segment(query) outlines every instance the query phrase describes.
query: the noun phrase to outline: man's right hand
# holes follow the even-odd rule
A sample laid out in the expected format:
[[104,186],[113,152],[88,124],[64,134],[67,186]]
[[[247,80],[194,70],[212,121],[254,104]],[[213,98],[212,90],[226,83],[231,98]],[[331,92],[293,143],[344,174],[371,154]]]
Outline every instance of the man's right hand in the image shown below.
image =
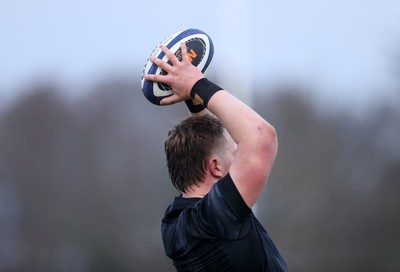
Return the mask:
[[179,61],[177,57],[166,47],[164,45],[160,45],[162,50],[173,65],[171,65],[160,59],[154,57],[150,59],[156,65],[168,73],[165,75],[145,75],[145,79],[148,80],[167,84],[171,87],[174,93],[172,95],[161,100],[160,105],[168,105],[187,100],[191,98],[190,93],[195,83],[199,80],[204,77],[200,70],[191,63],[188,56],[186,46],[183,42],[181,45],[182,61]]

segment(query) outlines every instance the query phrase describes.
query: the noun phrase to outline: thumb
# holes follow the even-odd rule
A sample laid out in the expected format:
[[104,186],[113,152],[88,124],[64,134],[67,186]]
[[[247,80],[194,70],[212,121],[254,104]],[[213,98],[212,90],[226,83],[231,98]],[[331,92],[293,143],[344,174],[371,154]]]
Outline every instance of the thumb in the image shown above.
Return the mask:
[[160,105],[164,106],[165,105],[171,105],[176,103],[180,101],[179,97],[175,94],[172,95],[164,98],[160,101]]

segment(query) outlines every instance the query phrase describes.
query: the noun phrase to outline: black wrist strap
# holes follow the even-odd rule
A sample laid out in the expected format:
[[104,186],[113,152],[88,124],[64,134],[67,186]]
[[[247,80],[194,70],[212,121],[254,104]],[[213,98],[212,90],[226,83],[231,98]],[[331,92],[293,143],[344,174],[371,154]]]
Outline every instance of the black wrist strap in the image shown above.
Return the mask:
[[192,88],[191,93],[191,97],[195,99],[200,98],[200,101],[201,99],[203,106],[207,108],[208,103],[210,99],[217,91],[222,90],[222,88],[208,80],[207,78],[202,78],[196,82]]
[[201,104],[194,105],[192,99],[188,99],[190,100],[186,100],[185,102],[188,108],[191,113],[196,113],[200,112],[206,108]]

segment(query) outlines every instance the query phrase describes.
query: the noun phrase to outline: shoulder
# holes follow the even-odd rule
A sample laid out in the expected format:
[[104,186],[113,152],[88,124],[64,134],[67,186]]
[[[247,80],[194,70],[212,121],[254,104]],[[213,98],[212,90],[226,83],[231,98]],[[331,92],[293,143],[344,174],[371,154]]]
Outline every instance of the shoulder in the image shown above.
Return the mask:
[[217,237],[229,239],[238,239],[245,236],[250,229],[252,212],[250,208],[246,204],[234,184],[229,174],[214,185],[209,193],[200,201],[191,206],[188,210],[191,218],[195,223],[198,230],[200,230],[202,237]]
[[213,205],[223,209],[226,209],[233,213],[238,219],[242,219],[252,212],[250,208],[249,208],[239,192],[229,173],[225,177],[218,181],[212,188],[209,194],[205,197],[205,201],[209,206]]
[[252,211],[246,204],[238,191],[229,174],[214,185],[210,191],[204,198],[195,200],[181,198],[179,201],[175,200],[172,205],[168,208],[162,224],[163,234],[168,236],[174,233],[178,233],[184,237],[211,238],[218,237],[232,239],[238,239],[247,234],[250,228],[250,223]]

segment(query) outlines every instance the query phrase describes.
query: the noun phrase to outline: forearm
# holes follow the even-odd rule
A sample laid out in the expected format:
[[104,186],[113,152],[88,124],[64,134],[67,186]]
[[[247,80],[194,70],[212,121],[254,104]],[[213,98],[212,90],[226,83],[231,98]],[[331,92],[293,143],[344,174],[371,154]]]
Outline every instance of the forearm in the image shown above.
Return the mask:
[[275,132],[273,127],[257,113],[247,105],[225,90],[222,90],[215,93],[208,102],[208,110],[219,118],[236,143],[238,144],[245,144],[249,148],[255,148],[259,151],[263,146],[264,143],[269,143],[266,137],[274,136]]

